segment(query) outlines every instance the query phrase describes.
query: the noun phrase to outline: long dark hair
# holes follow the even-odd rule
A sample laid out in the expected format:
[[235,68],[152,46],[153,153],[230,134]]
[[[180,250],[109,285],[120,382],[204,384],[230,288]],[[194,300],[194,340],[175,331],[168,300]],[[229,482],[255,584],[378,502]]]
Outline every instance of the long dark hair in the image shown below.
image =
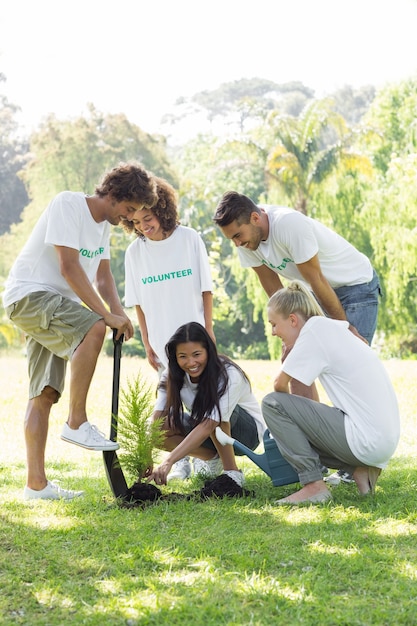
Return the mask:
[[180,327],[167,343],[165,349],[168,360],[168,373],[166,385],[167,396],[168,418],[170,427],[185,434],[182,425],[183,406],[180,393],[184,383],[185,373],[178,364],[176,354],[178,344],[193,342],[201,344],[207,350],[207,364],[199,379],[197,392],[191,410],[191,418],[196,425],[208,418],[217,409],[221,420],[219,400],[226,392],[229,380],[227,365],[231,365],[240,371],[243,377],[248,380],[246,375],[241,368],[227,357],[218,353],[214,342],[204,327],[196,322],[190,322]]

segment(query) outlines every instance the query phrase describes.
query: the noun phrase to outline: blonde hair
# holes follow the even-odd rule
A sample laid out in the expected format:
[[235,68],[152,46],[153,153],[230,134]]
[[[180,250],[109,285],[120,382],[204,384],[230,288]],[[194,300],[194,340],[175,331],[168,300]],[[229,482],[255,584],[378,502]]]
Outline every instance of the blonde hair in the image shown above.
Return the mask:
[[299,314],[306,320],[313,316],[324,316],[324,312],[310,290],[300,281],[294,280],[288,284],[285,288],[279,290],[272,295],[268,302],[267,306],[275,312],[285,317],[289,317],[290,314],[295,313]]

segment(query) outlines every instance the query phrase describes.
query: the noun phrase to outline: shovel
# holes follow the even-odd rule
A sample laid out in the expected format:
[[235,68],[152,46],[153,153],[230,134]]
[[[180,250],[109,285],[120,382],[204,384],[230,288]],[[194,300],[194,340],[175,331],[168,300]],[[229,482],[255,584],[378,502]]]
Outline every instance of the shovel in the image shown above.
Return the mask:
[[299,477],[291,465],[284,459],[279,450],[274,439],[270,435],[270,430],[266,430],[263,437],[264,453],[260,454],[255,453],[249,448],[240,442],[226,434],[220,427],[216,427],[216,437],[221,445],[233,445],[235,451],[247,456],[271,478],[274,486],[280,486],[299,482]]
[[[111,418],[110,441],[117,441],[118,412],[119,404],[120,370],[120,365],[123,339],[123,335],[116,341],[117,330],[113,329],[114,356],[113,361],[113,376]],[[116,451],[108,451],[103,451],[103,458],[108,481],[114,495],[117,498],[123,497],[126,493],[128,488]]]

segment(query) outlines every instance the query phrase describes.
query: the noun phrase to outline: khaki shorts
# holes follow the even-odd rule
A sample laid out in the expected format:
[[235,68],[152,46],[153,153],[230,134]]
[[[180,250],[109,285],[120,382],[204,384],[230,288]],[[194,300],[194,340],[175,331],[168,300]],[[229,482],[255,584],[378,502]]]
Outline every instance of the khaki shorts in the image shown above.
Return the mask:
[[10,320],[26,334],[26,342],[29,379],[29,399],[37,397],[46,386],[50,386],[61,395],[64,388],[67,361],[71,359],[75,350],[95,323],[102,318],[97,314],[80,304],[70,299],[51,292],[33,292],[5,309]]

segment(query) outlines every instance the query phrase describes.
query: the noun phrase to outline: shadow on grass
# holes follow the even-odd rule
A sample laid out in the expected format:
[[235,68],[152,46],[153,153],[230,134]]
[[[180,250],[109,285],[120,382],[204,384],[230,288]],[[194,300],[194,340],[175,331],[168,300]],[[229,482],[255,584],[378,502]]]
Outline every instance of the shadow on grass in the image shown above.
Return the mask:
[[[268,477],[256,470],[247,472],[247,487],[255,493],[254,497],[194,501],[158,502],[144,509],[120,509],[106,493],[105,481],[93,478],[86,489],[85,498],[70,502],[37,503],[25,505],[8,502],[3,505],[0,550],[2,595],[0,606],[10,624],[124,624],[217,624],[316,624],[321,626],[351,624],[414,624],[417,605],[415,588],[417,485],[417,470],[413,468],[414,458],[397,458],[382,475],[374,497],[360,497],[354,485],[342,485],[333,489],[334,501],[319,506],[275,507],[273,501],[294,491],[295,485],[275,489]],[[183,490],[190,491],[196,486],[191,481]]]

